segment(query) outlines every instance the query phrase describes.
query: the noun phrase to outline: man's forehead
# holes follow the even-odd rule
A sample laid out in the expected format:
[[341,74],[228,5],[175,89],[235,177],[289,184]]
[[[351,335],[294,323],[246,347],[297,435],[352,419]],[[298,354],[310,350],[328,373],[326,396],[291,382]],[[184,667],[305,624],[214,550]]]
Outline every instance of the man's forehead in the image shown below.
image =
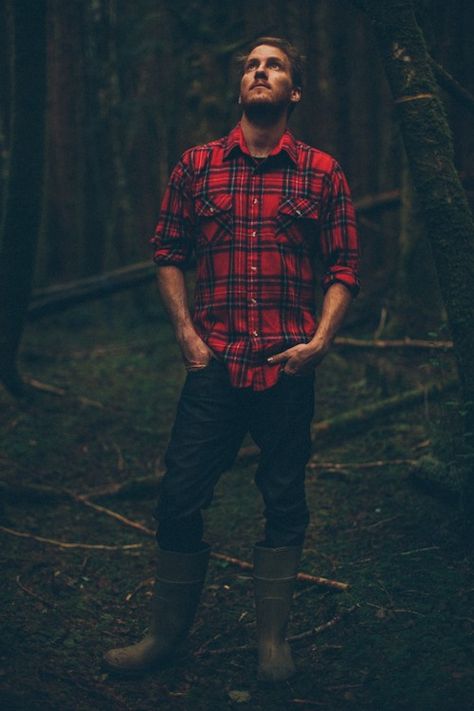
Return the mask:
[[289,59],[284,51],[275,46],[262,44],[256,47],[250,52],[247,58],[246,62],[253,58],[277,58],[289,65]]

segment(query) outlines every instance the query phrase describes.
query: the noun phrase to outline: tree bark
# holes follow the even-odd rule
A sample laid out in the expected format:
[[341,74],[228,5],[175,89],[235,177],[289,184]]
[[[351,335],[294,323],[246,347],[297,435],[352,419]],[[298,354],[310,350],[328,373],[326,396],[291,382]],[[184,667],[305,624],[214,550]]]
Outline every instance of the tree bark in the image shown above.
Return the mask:
[[27,0],[13,0],[9,6],[9,19],[12,36],[11,81],[11,128],[10,154],[4,213],[0,237],[0,380],[14,394],[20,394],[25,390],[17,368],[17,354],[23,330],[31,290],[42,201],[44,137],[44,118],[46,83],[45,77],[46,63],[46,0],[38,0],[33,4]]
[[465,431],[465,446],[463,451],[458,453],[458,462],[464,478],[463,503],[467,533],[474,532],[474,441],[474,315],[472,291],[474,280],[474,224],[465,195],[453,162],[453,151],[451,134],[439,96],[424,38],[416,20],[412,0],[361,0],[357,4],[363,7],[371,18],[396,106],[409,164],[431,245],[452,335],[463,396],[463,411]]

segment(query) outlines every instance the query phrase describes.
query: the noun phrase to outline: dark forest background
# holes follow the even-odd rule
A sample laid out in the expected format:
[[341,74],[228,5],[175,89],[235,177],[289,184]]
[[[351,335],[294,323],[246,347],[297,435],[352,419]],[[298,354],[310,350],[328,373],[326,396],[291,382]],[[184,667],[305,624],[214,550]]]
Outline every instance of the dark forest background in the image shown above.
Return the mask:
[[[371,26],[364,14],[347,1],[306,0],[249,2],[141,0],[51,0],[47,5],[47,89],[46,152],[41,229],[34,283],[37,288],[89,276],[149,258],[148,239],[152,233],[169,172],[185,148],[225,134],[238,119],[235,53],[250,39],[263,33],[287,36],[299,46],[307,58],[307,74],[302,103],[292,118],[291,128],[299,138],[332,154],[342,165],[361,210],[359,222],[363,248],[363,301],[370,313],[387,307],[389,320],[409,319],[396,327],[407,335],[419,335],[428,318],[438,322],[441,309],[429,249],[418,224],[414,230],[408,171],[391,98]],[[473,14],[471,2],[426,0],[415,5],[432,57],[468,89],[474,91]],[[466,106],[441,89],[454,139],[456,164],[471,198],[474,182],[472,170],[474,147],[472,116]],[[3,21],[1,76],[4,89],[0,120],[3,189],[9,148],[9,36]]]

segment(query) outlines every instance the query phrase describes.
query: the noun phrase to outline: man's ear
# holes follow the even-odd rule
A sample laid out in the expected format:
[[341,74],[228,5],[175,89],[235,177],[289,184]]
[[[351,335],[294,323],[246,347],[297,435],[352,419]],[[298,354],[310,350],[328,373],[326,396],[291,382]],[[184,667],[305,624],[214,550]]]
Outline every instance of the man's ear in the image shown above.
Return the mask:
[[293,103],[298,103],[301,99],[301,97],[302,93],[300,87],[296,87],[292,89],[290,100]]

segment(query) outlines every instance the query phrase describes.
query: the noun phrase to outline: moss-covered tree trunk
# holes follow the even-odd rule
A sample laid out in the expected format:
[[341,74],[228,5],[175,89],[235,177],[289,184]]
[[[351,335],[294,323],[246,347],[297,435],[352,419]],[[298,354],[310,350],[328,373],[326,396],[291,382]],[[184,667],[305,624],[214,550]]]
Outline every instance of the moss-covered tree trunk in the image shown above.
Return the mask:
[[46,18],[46,0],[36,0],[33,4],[27,0],[12,0],[9,5],[12,57],[10,155],[8,175],[0,236],[0,380],[13,392],[19,394],[22,390],[22,383],[18,373],[16,361],[31,290],[42,201],[46,46],[45,40]]
[[[451,135],[429,60],[423,35],[417,23],[412,0],[360,0],[357,4],[363,7],[371,19],[383,59],[398,115],[409,164],[431,245],[452,335],[464,401],[463,405],[466,447],[459,454],[459,462],[464,475],[464,508],[468,530],[473,531],[474,513],[474,466],[473,462],[474,440],[474,242],[474,224],[463,189],[453,162],[453,152]],[[419,267],[421,273],[425,265],[421,263]]]

